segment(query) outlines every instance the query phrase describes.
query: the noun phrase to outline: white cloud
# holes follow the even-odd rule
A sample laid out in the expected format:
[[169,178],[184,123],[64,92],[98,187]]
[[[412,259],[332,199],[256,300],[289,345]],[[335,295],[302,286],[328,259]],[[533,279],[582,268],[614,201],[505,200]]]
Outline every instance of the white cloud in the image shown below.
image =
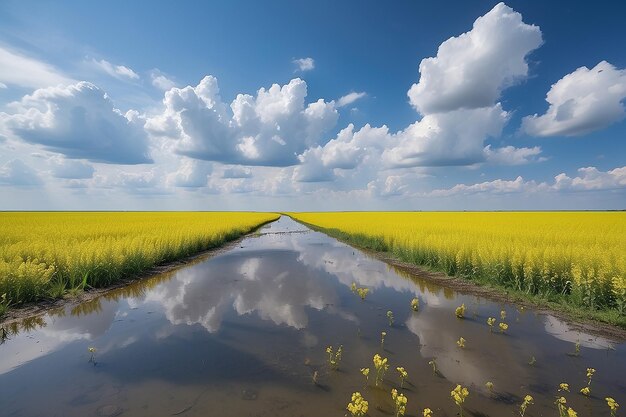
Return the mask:
[[6,87],[12,85],[29,88],[36,88],[70,84],[75,82],[53,66],[15,51],[10,50],[4,47],[0,46],[0,84]]
[[153,86],[163,91],[171,90],[169,89],[176,87],[176,83],[171,79],[167,76],[158,70],[153,70],[150,75],[151,77],[151,81]]
[[[420,120],[395,133],[390,133],[385,125],[376,129],[367,125],[357,132],[350,126],[324,145],[308,149],[299,156],[301,165],[294,170],[294,180],[301,182],[315,182],[335,180],[342,170],[357,169],[360,176],[367,176],[377,188],[391,195],[392,184],[380,185],[379,172],[386,169],[447,166],[466,166],[484,162],[513,165],[539,160],[540,147],[515,149],[511,146],[495,150],[485,146],[486,139],[499,137],[510,116],[497,101],[503,89],[525,77],[528,73],[527,54],[542,44],[541,33],[538,27],[523,23],[520,14],[501,3],[484,16],[477,19],[472,30],[457,37],[451,38],[440,45],[437,57],[424,59],[420,66],[421,79],[408,92],[412,105],[424,115]],[[352,93],[339,99],[338,106],[348,104],[361,97],[365,93]]]
[[514,180],[507,180],[499,179],[470,185],[459,184],[447,189],[438,189],[421,195],[429,197],[447,197],[457,195],[465,195],[483,193],[501,194],[506,193],[558,192],[591,191],[622,190],[626,189],[626,166],[603,172],[594,167],[585,167],[577,170],[579,175],[572,178],[564,173],[555,176],[552,184],[544,182],[526,181],[520,175]]
[[509,116],[499,103],[493,106],[474,109],[465,109],[429,115],[424,116],[420,121],[411,125],[397,135],[399,139],[397,145],[384,151],[383,158],[388,165],[398,167],[470,165],[484,160],[483,148],[485,139],[499,136]]
[[197,159],[247,165],[286,166],[298,163],[297,156],[307,148],[323,141],[325,133],[335,126],[338,116],[334,101],[326,102],[321,99],[305,106],[308,85],[302,80],[297,78],[282,86],[275,84],[268,89],[262,88],[258,90],[256,97],[246,94],[238,94],[229,107],[221,101],[216,77],[206,76],[196,87],[174,88],[165,93],[163,113],[150,118],[146,124],[146,129],[154,135],[172,138],[176,141],[176,152]]
[[553,188],[559,190],[585,191],[590,190],[601,190],[622,189],[626,188],[626,165],[606,172],[599,171],[596,167],[587,167],[578,169],[579,176],[572,178],[563,173],[556,176]]
[[306,58],[295,59],[292,61],[298,68],[302,72],[311,70],[315,68],[315,63],[314,59],[310,57],[306,57]]
[[472,30],[457,37],[452,37],[441,44],[435,57],[423,59],[419,67],[420,75],[419,83],[413,85],[408,93],[411,104],[422,114],[441,112],[490,106],[497,101],[502,90],[526,77],[528,72],[528,65],[525,59],[530,52],[542,44],[542,36],[539,27],[522,22],[522,16],[503,3],[499,3],[489,12],[475,21]]
[[49,162],[52,170],[52,174],[55,178],[70,179],[88,179],[92,178],[95,171],[94,167],[92,165],[82,161],[74,160],[70,160],[58,156],[52,157]]
[[352,92],[339,98],[337,102],[337,107],[339,108],[353,103],[358,100],[367,96],[367,93],[363,92]]
[[18,159],[14,159],[0,167],[0,185],[25,186],[32,186],[39,185],[43,183],[37,172],[22,161]]
[[138,74],[128,67],[121,65],[115,65],[103,59],[101,60],[92,59],[92,64],[101,70],[113,77],[118,79],[127,80],[136,80],[140,78]]
[[507,146],[500,148],[491,149],[491,145],[487,145],[484,149],[485,158],[487,162],[502,165],[521,165],[536,162],[542,162],[547,159],[539,156],[542,152],[541,148],[537,146],[530,148],[526,147],[518,148],[511,146]]
[[97,162],[124,164],[150,163],[147,137],[143,129],[144,122],[135,111],[130,111],[125,114],[114,108],[112,102],[106,93],[93,84],[86,82],[80,82],[66,87],[50,87],[36,90],[32,95],[26,95],[19,101],[9,105],[14,112],[10,114],[0,112],[0,124],[17,137],[28,143],[43,145],[47,150],[63,154],[69,158],[86,159]]
[[523,119],[522,129],[527,133],[534,136],[554,136],[558,135],[569,136],[581,135],[604,128],[624,118],[626,114],[623,102],[626,97],[626,69],[619,70],[606,61],[602,61],[593,68],[581,67],[572,73],[568,74],[552,85],[545,99],[550,105],[546,113],[540,116],[536,114]]
[[176,172],[172,173],[167,176],[167,184],[177,187],[190,188],[198,188],[206,186],[208,181],[208,177],[212,171],[212,166],[209,162],[185,158]]
[[421,120],[396,133],[390,133],[386,125],[378,128],[367,125],[355,132],[352,123],[340,132],[337,137],[323,145],[306,150],[299,157],[301,165],[294,170],[294,180],[302,182],[319,182],[335,180],[337,170],[350,170],[359,167],[362,175],[369,175],[371,180],[383,169],[444,166],[461,166],[484,162],[487,157],[484,148],[484,141],[489,137],[497,137],[508,119],[508,114],[498,104],[492,107],[467,110],[461,110],[424,116]]
[[[448,189],[436,189],[426,194],[427,196],[438,197],[445,197],[460,194],[493,193],[506,193],[521,192],[529,189],[529,183],[525,182],[521,176],[518,176],[514,181],[498,179],[471,185],[458,184]],[[534,186],[534,182],[530,184]]]

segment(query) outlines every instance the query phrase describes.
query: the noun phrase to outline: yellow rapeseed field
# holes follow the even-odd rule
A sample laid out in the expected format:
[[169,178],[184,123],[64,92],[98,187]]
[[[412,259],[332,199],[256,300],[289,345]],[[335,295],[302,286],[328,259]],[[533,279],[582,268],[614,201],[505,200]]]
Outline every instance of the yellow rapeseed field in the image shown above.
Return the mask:
[[159,264],[177,259],[221,244],[248,232],[265,222],[276,219],[279,215],[266,213],[213,212],[26,212],[0,213],[0,297],[0,307],[47,297],[58,297],[69,291],[86,287],[107,285],[120,278],[129,276]]
[[532,294],[537,294],[550,298],[564,298],[576,305],[598,310],[616,309],[622,314],[626,314],[626,212],[372,212],[343,212],[339,213],[289,213],[296,219],[319,227],[360,246],[391,252],[401,260],[442,270],[451,275],[463,276],[483,282],[491,282]]

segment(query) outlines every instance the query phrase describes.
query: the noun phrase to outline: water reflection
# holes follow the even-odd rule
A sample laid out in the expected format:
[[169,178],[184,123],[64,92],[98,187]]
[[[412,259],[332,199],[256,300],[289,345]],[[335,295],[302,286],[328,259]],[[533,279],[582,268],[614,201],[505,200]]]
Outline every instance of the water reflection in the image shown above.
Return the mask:
[[[397,384],[394,366],[404,366],[410,375],[406,390],[412,411],[418,404],[436,409],[436,415],[453,415],[454,409],[448,391],[457,383],[470,387],[469,415],[508,416],[526,392],[536,397],[535,414],[553,415],[553,390],[561,381],[582,385],[587,365],[598,369],[593,388],[599,395],[582,404],[578,397],[567,401],[588,413],[603,407],[601,395],[611,395],[619,401],[626,390],[623,375],[626,371],[624,345],[584,334],[554,317],[518,311],[513,307],[456,292],[407,274],[284,217],[229,251],[198,260],[192,265],[106,293],[100,298],[6,327],[8,339],[0,347],[0,403],[8,415],[48,415],[51,409],[64,416],[101,414],[106,410],[133,416],[171,414],[204,415],[218,409],[223,416],[267,415],[278,416],[343,415],[348,394],[359,389],[372,401],[371,417],[392,414],[387,389]],[[370,365],[375,351],[389,357],[392,367],[387,376],[385,391],[365,387],[358,369]],[[328,371],[324,347],[343,345],[346,353],[339,372]],[[485,318],[498,315],[501,309],[508,311],[509,334],[490,333]],[[372,291],[364,302],[349,290],[353,282]],[[468,307],[465,320],[455,319],[453,310],[463,302]],[[567,355],[577,340],[585,348],[579,358]],[[90,365],[87,347],[97,347],[97,366]],[[487,379],[495,384],[497,395],[489,396],[483,386]],[[414,313],[408,304],[413,297],[420,298],[420,310]],[[385,312],[392,309],[397,321],[389,328]],[[434,375],[427,361],[435,359],[439,372]],[[387,331],[384,351],[380,345],[380,331]],[[462,350],[455,343],[462,335],[468,342]],[[52,385],[40,376],[55,375],[56,383]],[[315,371],[319,378],[317,387],[310,382]],[[538,364],[530,366],[527,361],[534,356]]]

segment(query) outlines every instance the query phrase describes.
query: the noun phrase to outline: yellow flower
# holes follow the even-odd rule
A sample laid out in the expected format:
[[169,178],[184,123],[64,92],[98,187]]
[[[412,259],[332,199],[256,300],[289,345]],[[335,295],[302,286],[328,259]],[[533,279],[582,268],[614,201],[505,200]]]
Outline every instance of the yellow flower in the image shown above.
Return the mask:
[[466,341],[463,337],[459,337],[461,338],[455,343],[461,348],[463,348],[465,347],[465,343]]
[[360,370],[363,375],[367,377],[369,374],[370,368],[361,368]]
[[611,415],[614,416],[616,412],[619,407],[619,404],[611,397],[606,397],[605,399],[607,403],[607,404],[611,411]]
[[577,417],[577,413],[571,408],[568,408],[567,411],[567,417]]
[[491,381],[487,381],[485,385],[486,387],[489,391],[493,391],[494,384]]
[[423,417],[432,417],[433,413],[431,409],[429,408],[425,408],[423,412]]
[[418,311],[419,307],[419,299],[416,297],[411,300],[411,307],[413,311]]
[[589,396],[590,392],[590,388],[588,386],[583,388],[580,391],[580,393],[586,396]]
[[94,353],[96,352],[96,348],[94,347],[89,347],[88,350],[90,353]]
[[469,394],[469,392],[467,388],[460,386],[462,385],[457,385],[451,392],[451,397],[456,404],[457,406],[462,407],[462,405]]
[[506,318],[506,312],[505,310],[501,310],[500,315],[502,321],[504,321]]
[[569,392],[569,384],[565,383],[561,383],[559,386],[559,390],[557,391],[564,391]]
[[405,415],[406,409],[407,401],[408,403],[407,397],[402,394],[398,394],[398,392],[396,389],[392,389],[391,393],[392,399],[395,403],[396,411],[396,417],[403,416]]
[[500,331],[504,333],[507,329],[508,331],[508,324],[507,324],[503,322],[499,323],[499,325]]
[[490,327],[490,331],[491,329],[495,323],[496,321],[496,319],[492,317],[490,317],[487,319],[487,323]]
[[463,304],[455,309],[455,314],[457,318],[464,318],[466,308],[464,302]]
[[351,401],[346,408],[353,416],[363,416],[367,413],[369,406],[368,401],[365,400],[359,392],[352,393]]

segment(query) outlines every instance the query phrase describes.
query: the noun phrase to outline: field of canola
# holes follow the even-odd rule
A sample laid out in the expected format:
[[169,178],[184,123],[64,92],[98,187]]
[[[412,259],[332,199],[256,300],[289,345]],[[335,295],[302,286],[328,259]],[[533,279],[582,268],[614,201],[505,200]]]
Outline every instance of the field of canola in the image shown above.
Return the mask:
[[333,235],[365,248],[389,252],[401,260],[443,271],[448,274],[495,284],[552,300],[559,300],[591,310],[609,311],[621,321],[626,313],[626,212],[374,212],[343,212],[339,213],[289,213],[293,218],[323,229]]
[[0,214],[0,298],[0,315],[9,305],[32,301],[46,297],[59,297],[69,291],[80,290],[88,286],[98,287],[108,285],[121,278],[128,277],[160,264],[182,258],[219,245],[251,231],[263,223],[276,219],[278,215],[269,213],[217,212],[47,212],[29,213],[8,212]]

